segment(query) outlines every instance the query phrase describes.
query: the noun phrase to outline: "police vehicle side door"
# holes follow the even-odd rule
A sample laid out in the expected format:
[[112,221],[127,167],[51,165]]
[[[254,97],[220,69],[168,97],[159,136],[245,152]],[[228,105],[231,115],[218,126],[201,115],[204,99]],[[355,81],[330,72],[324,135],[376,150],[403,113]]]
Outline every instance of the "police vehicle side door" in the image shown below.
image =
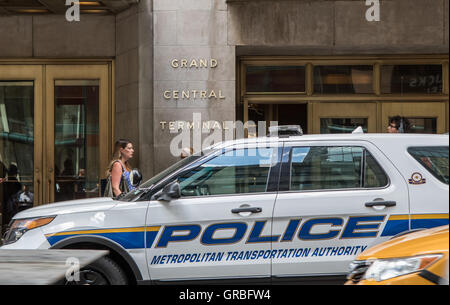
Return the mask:
[[169,201],[151,200],[147,216],[147,233],[146,250],[147,262],[151,280],[156,281],[222,280],[243,278],[259,280],[263,279],[270,280],[270,260],[268,256],[271,246],[272,214],[276,196],[276,180],[280,166],[277,162],[280,158],[281,150],[276,144],[267,145],[235,146],[214,154],[205,161],[170,180],[179,182],[181,190],[181,198]]
[[343,279],[348,269],[349,263],[365,248],[385,240],[391,235],[408,229],[407,222],[395,222],[396,215],[407,215],[409,206],[407,186],[398,171],[374,145],[365,141],[310,141],[312,142],[285,143],[279,193],[276,202],[274,212],[274,231],[280,235],[278,241],[273,243],[273,250],[278,251],[272,259],[272,273],[274,281],[311,279],[319,276],[321,280],[328,279]]

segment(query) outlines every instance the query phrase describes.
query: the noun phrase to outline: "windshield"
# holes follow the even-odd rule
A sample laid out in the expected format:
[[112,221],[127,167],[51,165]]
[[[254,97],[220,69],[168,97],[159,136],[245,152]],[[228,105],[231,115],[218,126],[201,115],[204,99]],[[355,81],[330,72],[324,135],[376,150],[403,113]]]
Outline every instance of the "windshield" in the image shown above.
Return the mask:
[[142,193],[146,191],[154,185],[155,185],[166,177],[177,171],[187,165],[193,162],[201,157],[206,155],[212,151],[203,151],[200,153],[198,153],[181,160],[166,169],[153,177],[142,184],[134,191],[130,192],[120,199],[122,201],[132,201],[140,197]]

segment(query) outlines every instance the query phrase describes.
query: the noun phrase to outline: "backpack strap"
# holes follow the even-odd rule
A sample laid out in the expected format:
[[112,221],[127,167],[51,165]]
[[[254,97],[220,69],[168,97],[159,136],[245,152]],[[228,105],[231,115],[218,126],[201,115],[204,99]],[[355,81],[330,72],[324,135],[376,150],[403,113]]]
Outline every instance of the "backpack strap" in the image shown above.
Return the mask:
[[112,170],[112,168],[116,162],[119,162],[122,168],[122,174],[123,174],[125,170],[123,165],[121,161],[120,160],[116,160],[111,164],[110,173]]

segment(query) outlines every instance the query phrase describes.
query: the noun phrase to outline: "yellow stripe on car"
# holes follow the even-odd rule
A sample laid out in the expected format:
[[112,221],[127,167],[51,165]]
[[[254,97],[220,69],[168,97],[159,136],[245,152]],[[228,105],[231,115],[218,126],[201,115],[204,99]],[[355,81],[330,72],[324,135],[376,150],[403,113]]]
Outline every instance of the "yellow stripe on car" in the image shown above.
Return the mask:
[[161,226],[153,226],[149,227],[144,227],[124,228],[102,229],[86,230],[74,231],[70,231],[55,233],[46,234],[45,236],[47,237],[54,236],[73,235],[88,234],[94,234],[115,233],[133,232],[137,232],[154,231],[158,231],[160,227]]

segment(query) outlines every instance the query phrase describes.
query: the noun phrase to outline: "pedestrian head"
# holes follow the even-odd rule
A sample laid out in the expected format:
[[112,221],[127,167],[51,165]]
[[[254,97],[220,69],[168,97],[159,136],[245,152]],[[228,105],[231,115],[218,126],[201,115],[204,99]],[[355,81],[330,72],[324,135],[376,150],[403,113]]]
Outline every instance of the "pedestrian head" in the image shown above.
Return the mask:
[[389,123],[387,129],[389,133],[404,133],[408,131],[410,124],[407,118],[403,117],[397,115],[389,119]]
[[134,153],[134,149],[132,144],[130,140],[124,139],[120,139],[115,142],[114,159],[119,159],[123,161],[127,161],[132,158]]
[[134,149],[132,144],[130,140],[124,139],[120,139],[115,142],[114,149],[113,157],[108,169],[107,174],[110,170],[112,165],[115,161],[119,160],[124,164],[128,171],[132,170],[131,169],[128,162],[133,156],[134,154]]

